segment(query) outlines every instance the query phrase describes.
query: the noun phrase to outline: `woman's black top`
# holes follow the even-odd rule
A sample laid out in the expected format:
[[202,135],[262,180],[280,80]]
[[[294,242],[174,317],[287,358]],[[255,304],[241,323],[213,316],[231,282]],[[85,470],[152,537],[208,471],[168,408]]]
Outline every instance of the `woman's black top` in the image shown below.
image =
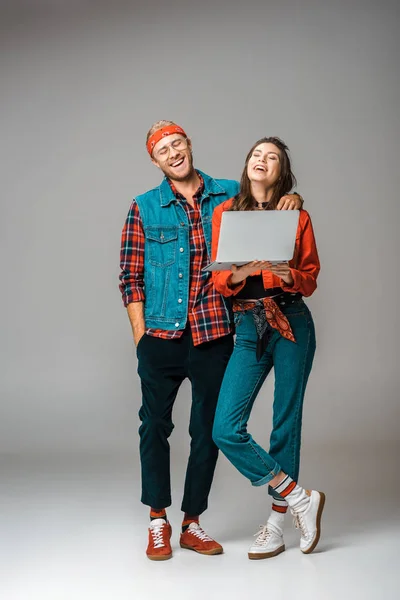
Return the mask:
[[276,295],[282,293],[282,288],[278,287],[265,290],[263,282],[262,275],[253,275],[247,277],[245,285],[235,296],[236,299],[257,299]]

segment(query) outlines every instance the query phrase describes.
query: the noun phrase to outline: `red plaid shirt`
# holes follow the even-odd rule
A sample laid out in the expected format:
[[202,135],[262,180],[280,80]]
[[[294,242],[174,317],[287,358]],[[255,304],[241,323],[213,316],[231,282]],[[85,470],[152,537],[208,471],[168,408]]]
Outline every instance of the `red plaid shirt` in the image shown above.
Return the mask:
[[[186,212],[189,226],[190,260],[190,284],[188,308],[188,319],[191,330],[194,346],[229,334],[231,329],[222,297],[213,286],[212,279],[208,272],[202,272],[202,268],[207,265],[209,261],[204,234],[202,226],[199,200],[203,192],[204,184],[202,180],[200,186],[193,197],[194,207],[190,205],[182,195],[178,193],[172,182],[168,180],[172,190]],[[125,306],[132,302],[145,301],[143,282],[145,239],[142,222],[137,204],[133,200],[122,234],[120,288]],[[184,331],[153,329],[149,328],[145,331],[149,335],[167,339],[179,338]]]

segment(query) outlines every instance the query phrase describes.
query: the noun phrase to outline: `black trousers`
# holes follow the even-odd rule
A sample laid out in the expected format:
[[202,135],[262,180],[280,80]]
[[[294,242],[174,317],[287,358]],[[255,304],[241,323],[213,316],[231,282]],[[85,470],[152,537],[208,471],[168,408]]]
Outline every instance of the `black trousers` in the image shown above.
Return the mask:
[[139,412],[141,423],[139,430],[142,480],[142,502],[154,508],[167,508],[171,503],[170,466],[170,450],[168,439],[173,429],[172,411],[179,387],[185,378],[189,378],[192,385],[192,403],[189,427],[191,442],[185,482],[182,510],[192,515],[198,515],[206,510],[218,454],[218,450],[212,439],[212,429],[219,392],[226,367],[233,349],[233,334],[194,347],[189,327],[179,339],[168,340],[146,335],[142,337],[137,347],[138,371],[141,380],[142,396],[142,405]]

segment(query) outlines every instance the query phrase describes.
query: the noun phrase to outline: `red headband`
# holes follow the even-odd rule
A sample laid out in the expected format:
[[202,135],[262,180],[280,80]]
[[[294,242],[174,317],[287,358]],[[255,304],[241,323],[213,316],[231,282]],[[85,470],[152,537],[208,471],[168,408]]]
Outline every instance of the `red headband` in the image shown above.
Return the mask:
[[174,124],[172,125],[168,125],[161,128],[154,132],[149,138],[146,145],[148,153],[149,153],[151,157],[155,145],[163,138],[173,134],[178,133],[182,135],[187,139],[187,135],[184,130],[179,126]]

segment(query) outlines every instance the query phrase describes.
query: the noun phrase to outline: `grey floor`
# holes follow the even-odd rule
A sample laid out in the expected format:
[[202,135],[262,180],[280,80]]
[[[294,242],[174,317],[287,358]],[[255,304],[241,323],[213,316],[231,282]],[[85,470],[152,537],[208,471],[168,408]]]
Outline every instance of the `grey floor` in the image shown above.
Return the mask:
[[308,449],[303,455],[303,482],[325,490],[327,497],[322,540],[314,554],[305,557],[298,549],[298,537],[288,517],[285,535],[287,552],[271,560],[249,561],[246,552],[254,534],[267,513],[265,492],[251,487],[223,459],[219,461],[209,509],[203,516],[202,525],[224,545],[225,555],[209,557],[180,549],[177,543],[180,519],[179,502],[185,464],[177,459],[173,474],[174,504],[168,512],[173,528],[174,555],[171,561],[155,563],[147,560],[144,553],[147,533],[147,509],[139,503],[139,481],[137,475],[137,457],[117,456],[8,457],[2,459],[1,498],[1,570],[0,597],[5,600],[48,600],[159,599],[286,598],[294,593],[297,600],[363,599],[399,599],[399,543],[400,531],[397,473],[397,448],[381,447],[367,453],[364,449]]

